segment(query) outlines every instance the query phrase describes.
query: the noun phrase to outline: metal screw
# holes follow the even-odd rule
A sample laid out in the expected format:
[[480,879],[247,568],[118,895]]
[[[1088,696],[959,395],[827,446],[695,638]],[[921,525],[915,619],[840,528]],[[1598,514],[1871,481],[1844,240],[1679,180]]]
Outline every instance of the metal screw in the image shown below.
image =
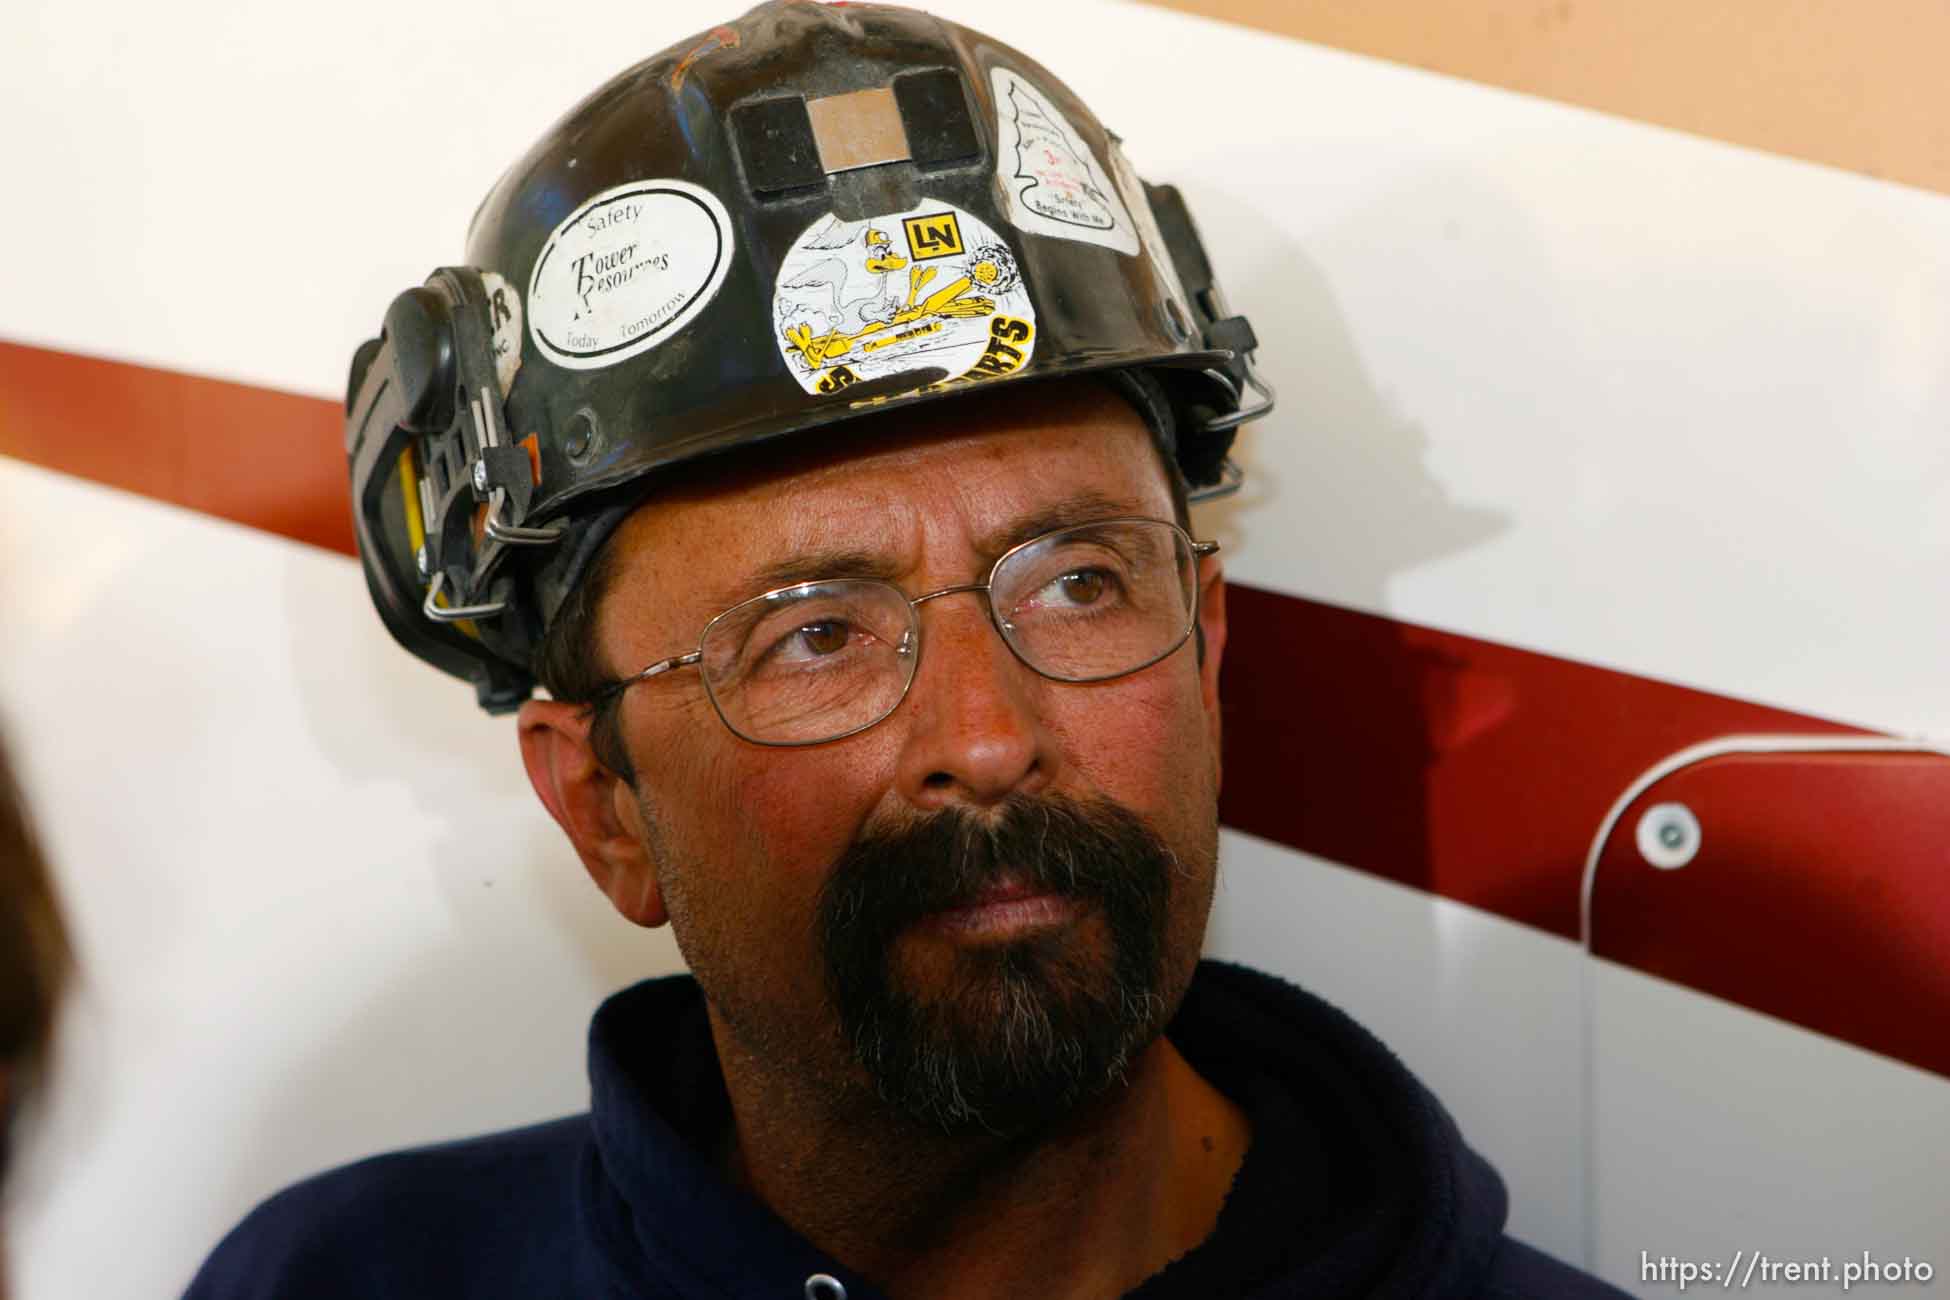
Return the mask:
[[1638,822],[1635,838],[1639,852],[1647,863],[1657,868],[1671,870],[1684,867],[1696,857],[1702,842],[1702,830],[1696,815],[1683,803],[1672,802],[1659,804],[1647,809]]
[[475,461],[472,468],[472,481],[476,492],[485,493],[489,490],[488,468],[483,460]]
[[574,413],[570,430],[564,442],[564,453],[572,460],[579,460],[588,454],[593,440],[595,420],[593,413],[586,407]]
[[1163,314],[1169,331],[1175,341],[1183,342],[1190,336],[1190,329],[1177,302],[1171,298],[1166,298],[1163,305]]
[[430,562],[427,547],[423,544],[416,550],[416,567],[420,578],[425,581],[430,575]]

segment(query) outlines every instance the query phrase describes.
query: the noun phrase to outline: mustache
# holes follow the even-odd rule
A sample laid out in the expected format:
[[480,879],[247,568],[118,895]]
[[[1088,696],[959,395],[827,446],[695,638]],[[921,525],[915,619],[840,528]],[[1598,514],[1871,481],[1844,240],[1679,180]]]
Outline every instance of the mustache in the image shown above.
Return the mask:
[[1176,857],[1140,818],[1114,801],[1055,795],[1011,795],[987,814],[955,806],[916,822],[865,834],[836,864],[823,889],[820,911],[828,934],[866,929],[881,931],[888,940],[902,928],[934,913],[968,905],[1006,878],[1035,890],[1120,911],[1157,902],[1173,871],[1134,869],[1134,863],[1176,867]]

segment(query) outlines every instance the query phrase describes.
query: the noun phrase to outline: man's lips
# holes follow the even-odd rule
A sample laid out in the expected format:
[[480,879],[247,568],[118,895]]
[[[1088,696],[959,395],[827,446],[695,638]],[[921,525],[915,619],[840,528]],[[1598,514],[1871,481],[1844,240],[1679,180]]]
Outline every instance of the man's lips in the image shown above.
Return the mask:
[[1075,918],[1078,904],[1072,899],[1030,885],[1017,878],[1006,876],[980,892],[972,902],[928,915],[923,924],[959,938],[1006,938],[1032,930],[1061,925]]

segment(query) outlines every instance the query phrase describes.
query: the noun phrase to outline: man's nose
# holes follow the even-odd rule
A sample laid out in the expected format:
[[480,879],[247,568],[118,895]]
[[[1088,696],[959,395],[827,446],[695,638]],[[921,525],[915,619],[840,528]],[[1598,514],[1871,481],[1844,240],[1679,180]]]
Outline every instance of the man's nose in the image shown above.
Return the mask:
[[1038,791],[1055,779],[1056,749],[1036,707],[1047,683],[1015,657],[990,620],[985,591],[957,592],[921,604],[921,654],[904,710],[908,712],[897,781],[902,794],[916,807],[933,810],[955,803],[989,806],[1014,793]]

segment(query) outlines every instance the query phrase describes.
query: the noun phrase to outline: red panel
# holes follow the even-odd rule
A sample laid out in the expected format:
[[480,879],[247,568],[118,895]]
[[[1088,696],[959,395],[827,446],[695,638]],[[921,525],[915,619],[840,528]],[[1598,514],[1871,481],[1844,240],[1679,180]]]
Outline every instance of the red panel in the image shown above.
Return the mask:
[[339,406],[317,399],[162,370],[0,342],[0,453],[346,553],[354,551]]
[[[1592,904],[1594,951],[1607,958],[1950,1077],[1950,758],[1921,755],[1812,754],[1733,756],[1711,759],[1668,776],[1633,804],[1612,832],[1600,860]],[[1701,826],[1697,857],[1679,869],[1663,870],[1647,863],[1636,847],[1635,830],[1645,809],[1668,801],[1686,804]]]
[[1666,755],[1707,738],[1734,732],[1843,732],[1835,723],[1235,584],[1228,588],[1229,633],[1222,689],[1227,737],[1222,819],[1236,828],[1575,939],[1582,864],[1605,813],[1630,782]]

